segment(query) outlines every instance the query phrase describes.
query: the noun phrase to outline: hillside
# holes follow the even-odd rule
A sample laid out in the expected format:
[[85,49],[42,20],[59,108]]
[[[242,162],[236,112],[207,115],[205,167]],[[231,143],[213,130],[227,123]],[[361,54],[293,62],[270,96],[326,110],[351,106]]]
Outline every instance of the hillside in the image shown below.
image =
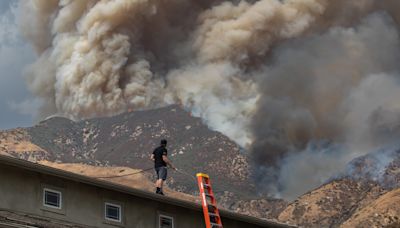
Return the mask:
[[[209,129],[197,118],[193,117],[178,106],[172,106],[154,110],[131,112],[108,118],[100,118],[77,122],[58,117],[49,119],[31,128],[26,129],[32,143],[49,152],[41,159],[62,163],[82,163],[100,166],[121,166],[132,167],[136,169],[147,169],[153,166],[152,162],[149,157],[154,148],[159,144],[160,139],[164,138],[168,139],[168,147],[170,158],[178,168],[193,176],[198,172],[207,172],[212,176],[216,189],[220,190],[229,189],[237,189],[236,194],[252,195],[253,190],[249,176],[250,172],[247,158],[236,144],[220,133]],[[197,191],[197,185],[185,175],[174,173],[168,184],[175,188],[190,193]]]
[[331,227],[340,224],[353,214],[353,211],[357,208],[367,205],[377,197],[383,190],[377,185],[372,184],[367,185],[361,184],[355,181],[346,179],[342,179],[331,182],[303,195],[289,205],[278,217],[279,220],[306,227]]
[[363,156],[355,159],[349,163],[347,173],[301,196],[290,204],[282,211],[278,217],[279,221],[295,224],[301,227],[399,227],[400,208],[396,204],[399,199],[399,192],[400,154],[398,150],[390,154],[383,154],[379,152]]
[[354,213],[348,220],[341,225],[341,227],[346,228],[376,227],[400,227],[400,189],[396,189],[388,192],[382,195],[378,198],[359,210]]
[[31,142],[31,138],[28,134],[27,130],[19,128],[11,130],[4,131],[0,131],[0,154],[5,154],[14,156],[22,158],[26,160],[33,161],[42,160],[48,158],[48,153],[43,149],[36,145]]

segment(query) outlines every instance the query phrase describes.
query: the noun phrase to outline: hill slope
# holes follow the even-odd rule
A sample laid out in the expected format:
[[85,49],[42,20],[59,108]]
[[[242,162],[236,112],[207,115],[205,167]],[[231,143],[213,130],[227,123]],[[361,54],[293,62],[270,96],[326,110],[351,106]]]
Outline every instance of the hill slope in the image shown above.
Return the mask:
[[[218,132],[208,129],[199,118],[192,117],[177,105],[159,109],[126,113],[115,117],[91,119],[86,121],[74,122],[67,119],[57,117],[46,120],[36,126],[27,129],[31,142],[48,152],[45,160],[67,163],[81,163],[108,166],[125,166],[137,169],[147,169],[153,166],[149,158],[150,154],[162,138],[166,138],[168,142],[169,155],[178,168],[193,176],[198,172],[206,172],[211,175],[217,189],[238,189],[237,193],[252,194],[251,183],[249,176],[250,170],[247,157],[240,152],[240,148],[225,136]],[[191,193],[196,191],[197,187],[193,180],[184,175],[173,173],[169,183],[174,188]]]

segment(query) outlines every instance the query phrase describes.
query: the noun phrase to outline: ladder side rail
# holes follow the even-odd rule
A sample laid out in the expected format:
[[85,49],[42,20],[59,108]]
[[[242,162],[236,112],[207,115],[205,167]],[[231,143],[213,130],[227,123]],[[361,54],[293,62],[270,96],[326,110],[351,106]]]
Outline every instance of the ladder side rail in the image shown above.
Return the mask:
[[207,199],[206,199],[203,178],[202,176],[199,176],[197,177],[200,193],[202,201],[203,212],[206,226],[206,228],[212,228],[211,222],[210,219],[210,215],[209,215]]
[[[207,193],[212,196],[210,200],[214,210],[213,211],[212,213],[216,215],[218,215],[212,220],[215,220],[211,223],[217,224],[220,226],[218,227],[223,227],[222,225],[222,221],[220,215],[217,205],[216,199],[213,192],[210,179],[209,178],[200,176],[202,178],[201,180],[203,184],[203,191]],[[208,207],[207,205],[207,217],[208,221],[212,221],[211,220]],[[205,200],[203,200],[204,202],[208,204],[208,202],[207,197],[206,196],[202,194],[202,198],[206,198]],[[209,188],[204,188],[204,182],[208,187]],[[210,225],[211,228],[214,226],[212,225]]]
[[211,199],[210,198],[212,204],[216,206],[216,201],[214,193],[213,193],[210,180],[208,178],[204,178],[207,180],[204,182],[207,182],[205,183],[211,187],[207,189],[208,194],[212,196]]

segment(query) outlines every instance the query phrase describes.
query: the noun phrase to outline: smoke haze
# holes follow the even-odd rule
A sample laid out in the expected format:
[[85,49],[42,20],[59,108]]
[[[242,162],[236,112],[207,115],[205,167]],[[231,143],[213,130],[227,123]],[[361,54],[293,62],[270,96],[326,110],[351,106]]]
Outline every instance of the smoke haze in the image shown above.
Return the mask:
[[400,134],[399,122],[400,118],[400,70],[398,66],[400,52],[398,1],[361,0],[357,1],[299,0],[219,1],[175,0],[59,0],[20,1],[21,18],[20,23],[22,30],[37,52],[38,58],[27,70],[28,85],[32,92],[43,101],[42,116],[58,114],[77,119],[114,115],[130,109],[143,109],[179,103],[214,129],[220,131],[250,151],[256,168],[255,177],[267,193],[287,198],[292,198],[320,184],[344,168],[351,159],[381,147],[392,146]]
[[[22,71],[25,66],[35,60],[35,55],[29,43],[25,41],[19,32],[17,23],[18,13],[18,1],[6,0],[2,0],[0,3],[0,106],[2,107],[0,110],[0,129],[8,129],[17,126],[31,126],[37,108],[35,104],[36,99],[29,99],[33,96],[27,89],[24,83],[24,79]],[[29,104],[24,101],[29,100]]]

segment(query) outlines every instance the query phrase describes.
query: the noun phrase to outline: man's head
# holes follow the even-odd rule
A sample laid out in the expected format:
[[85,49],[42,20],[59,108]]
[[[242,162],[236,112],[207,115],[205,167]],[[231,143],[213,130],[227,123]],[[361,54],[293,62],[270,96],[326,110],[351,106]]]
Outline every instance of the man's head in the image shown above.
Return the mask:
[[167,140],[166,139],[162,139],[160,144],[162,145],[160,146],[166,146],[167,144]]

